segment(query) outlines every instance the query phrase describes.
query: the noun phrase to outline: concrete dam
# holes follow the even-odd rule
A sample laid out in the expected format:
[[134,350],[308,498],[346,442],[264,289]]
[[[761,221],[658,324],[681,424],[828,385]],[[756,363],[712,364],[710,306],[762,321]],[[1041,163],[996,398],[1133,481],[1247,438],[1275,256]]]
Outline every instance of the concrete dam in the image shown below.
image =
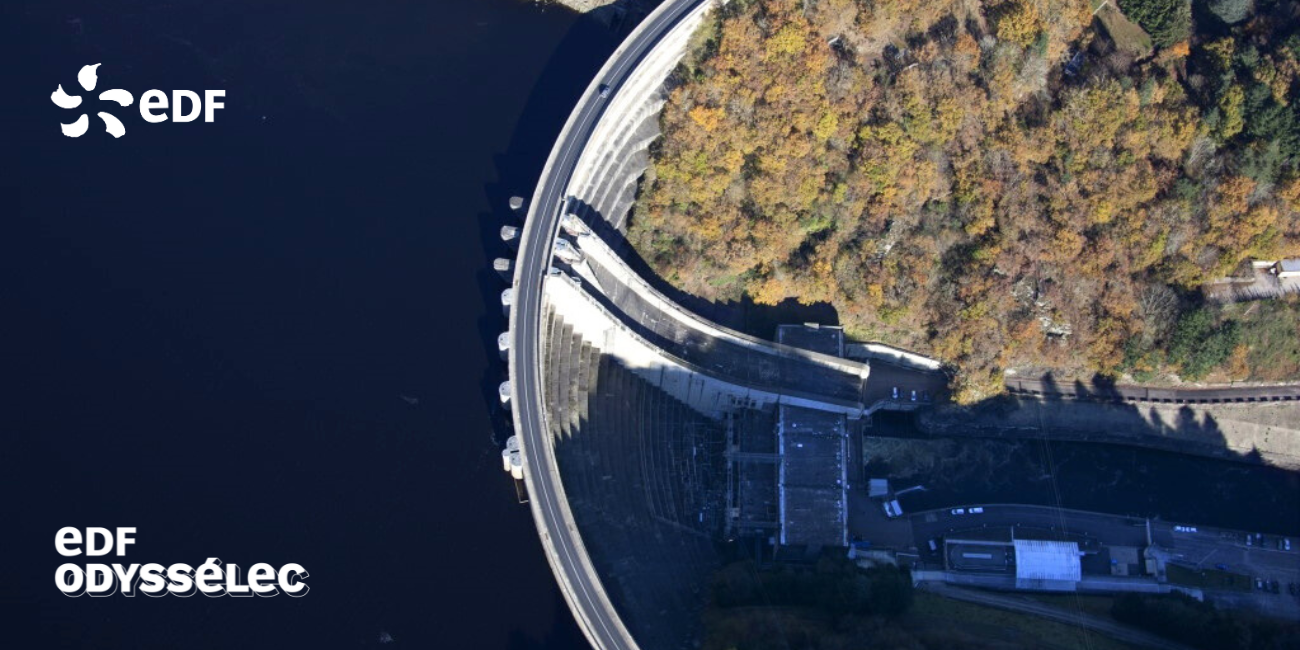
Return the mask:
[[667,97],[663,84],[686,52],[691,36],[717,2],[713,0],[668,0],[651,13],[614,53],[579,101],[559,137],[530,200],[522,228],[502,228],[502,238],[519,248],[514,259],[499,259],[493,267],[512,280],[501,301],[510,309],[510,327],[498,342],[509,363],[509,381],[501,384],[500,399],[511,408],[515,434],[503,455],[503,466],[523,479],[543,546],[563,594],[588,640],[597,648],[695,648],[710,575],[720,564],[716,543],[739,536],[763,537],[778,545],[844,546],[851,461],[850,424],[878,409],[916,407],[891,391],[942,387],[944,380],[933,361],[881,346],[847,344],[840,328],[806,324],[781,326],[773,342],[721,327],[674,303],[631,269],[618,245],[641,176],[649,165],[647,148],[659,134],[658,117]]

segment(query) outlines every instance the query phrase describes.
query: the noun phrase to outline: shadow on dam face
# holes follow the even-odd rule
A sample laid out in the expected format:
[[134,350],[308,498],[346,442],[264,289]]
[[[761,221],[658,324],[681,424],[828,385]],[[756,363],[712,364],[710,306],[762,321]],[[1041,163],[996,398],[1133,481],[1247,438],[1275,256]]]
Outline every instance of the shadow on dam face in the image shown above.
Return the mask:
[[[498,350],[498,336],[508,328],[508,316],[500,306],[501,291],[509,286],[491,267],[490,260],[500,257],[513,258],[515,253],[500,238],[501,225],[521,226],[543,167],[560,132],[581,95],[622,40],[657,3],[644,0],[624,0],[576,18],[573,25],[551,55],[528,98],[506,150],[494,156],[496,180],[483,186],[491,210],[478,214],[480,248],[485,262],[475,275],[483,308],[479,317],[480,344],[489,363],[479,377],[480,394],[492,420],[492,439],[501,446],[513,432],[510,412],[502,406],[498,396],[498,385],[507,379],[508,369]],[[792,297],[775,306],[757,305],[747,298],[738,302],[715,303],[680,292],[663,280],[631,249],[621,232],[600,232],[633,269],[667,297],[704,318],[766,340],[773,340],[777,324],[815,322],[825,325],[838,325],[838,314],[830,304],[803,305]],[[591,207],[581,203],[577,207],[594,227],[607,223]],[[517,212],[508,208],[511,196],[522,196],[526,204]]]
[[1261,462],[1258,453],[1239,454],[1232,451],[1214,416],[1208,413],[1199,418],[1192,408],[1184,404],[1171,419],[1154,406],[1125,401],[1113,381],[1097,375],[1087,383],[1079,379],[1062,386],[1050,372],[1042,377],[1043,394],[1037,398],[1010,393],[999,395],[966,407],[942,406],[917,416],[917,428],[933,437],[1035,438],[1125,444],[1248,462]]
[[[624,233],[613,227],[610,220],[595,207],[580,199],[573,199],[569,208],[587,223],[595,235],[599,236],[632,270],[665,297],[688,311],[719,325],[762,339],[773,341],[778,324],[813,323],[830,326],[839,325],[838,311],[828,302],[805,304],[794,297],[790,297],[775,305],[756,304],[747,294],[739,301],[715,301],[693,295],[678,289],[658,274],[628,241]],[[636,194],[639,200],[643,187],[644,176],[638,182]],[[635,203],[628,219],[635,219]]]
[[1045,439],[930,437],[915,431],[908,413],[878,413],[864,438],[865,474],[897,481],[899,485],[924,485],[926,490],[907,493],[902,499],[904,509],[910,512],[975,505],[1022,504],[1100,512],[1285,535],[1300,535],[1300,520],[1295,515],[1300,497],[1300,474],[1278,468],[1136,446]]

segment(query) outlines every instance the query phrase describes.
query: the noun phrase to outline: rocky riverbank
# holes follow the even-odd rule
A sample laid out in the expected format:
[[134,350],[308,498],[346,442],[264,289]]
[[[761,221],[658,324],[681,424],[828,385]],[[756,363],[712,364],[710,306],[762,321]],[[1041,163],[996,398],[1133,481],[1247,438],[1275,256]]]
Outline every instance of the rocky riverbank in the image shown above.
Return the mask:
[[602,9],[610,13],[612,18],[620,14],[638,19],[646,14],[658,4],[660,0],[550,0],[553,2],[581,13],[587,13]]

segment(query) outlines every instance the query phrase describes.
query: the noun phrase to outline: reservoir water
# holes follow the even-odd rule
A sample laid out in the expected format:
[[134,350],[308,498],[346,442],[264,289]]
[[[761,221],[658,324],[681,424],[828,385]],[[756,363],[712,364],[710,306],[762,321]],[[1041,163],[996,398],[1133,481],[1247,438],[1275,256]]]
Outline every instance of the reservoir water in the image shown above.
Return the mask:
[[[571,106],[622,35],[563,10],[516,0],[450,0],[384,3],[330,0],[49,1],[29,4],[6,41],[19,46],[5,89],[3,210],[3,366],[8,378],[2,412],[6,561],[0,569],[0,603],[11,613],[4,646],[89,648],[392,648],[561,649],[585,644],[553,582],[529,514],[499,466],[505,419],[495,394],[504,374],[495,339],[504,326],[491,259],[505,253],[497,237],[509,194],[528,193]],[[908,495],[910,508],[1016,499],[1300,534],[1299,526],[1264,526],[1268,518],[1295,516],[1296,475],[1146,452],[1054,447],[1054,485],[1037,451],[1027,444],[1004,458],[954,451],[971,462],[965,481],[936,482],[936,466],[917,461],[908,475],[932,490]],[[300,599],[65,597],[55,589],[55,532],[63,526],[136,527],[137,543],[117,563],[300,563],[309,570],[311,593]],[[145,124],[136,112],[94,99],[108,88],[227,91],[215,122]],[[57,85],[76,95],[78,69],[96,62],[100,85],[78,110],[59,109],[48,98]],[[119,114],[128,132],[118,141],[106,135],[95,116],[85,137],[64,138],[58,125],[99,110]]]
[[[621,36],[558,7],[514,0],[450,0],[386,3],[340,0],[104,2],[29,2],[9,42],[22,48],[5,89],[5,195],[5,337],[4,463],[6,564],[0,572],[8,638],[31,639],[14,647],[177,648],[575,648],[584,643],[554,584],[527,507],[521,506],[499,462],[502,416],[494,389],[505,373],[495,343],[505,324],[497,298],[504,284],[490,271],[509,194],[528,194],[567,113]],[[55,532],[63,526],[137,527],[137,544],[114,563],[200,563],[212,556],[237,565],[300,563],[309,571],[310,594],[300,599],[65,597],[55,589]],[[111,87],[141,95],[147,89],[226,90],[214,122],[148,124],[136,112],[95,98]],[[121,140],[105,135],[95,111],[115,113],[127,127]],[[49,100],[56,87],[85,96],[79,109],[62,110]],[[77,70],[100,62],[95,93],[80,91]],[[87,111],[91,130],[74,140],[59,131]]]

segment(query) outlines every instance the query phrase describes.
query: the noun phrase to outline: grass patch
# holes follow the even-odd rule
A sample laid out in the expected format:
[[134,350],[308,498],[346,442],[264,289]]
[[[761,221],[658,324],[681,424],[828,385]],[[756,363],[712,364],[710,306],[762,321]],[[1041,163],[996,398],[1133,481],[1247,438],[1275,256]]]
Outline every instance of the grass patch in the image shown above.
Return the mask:
[[1254,380],[1274,380],[1293,379],[1300,375],[1300,300],[1292,297],[1232,305],[1224,309],[1226,313],[1240,312],[1240,342],[1247,347],[1247,359]]
[[913,606],[903,619],[904,626],[922,639],[927,639],[927,630],[955,643],[946,647],[964,647],[963,640],[976,647],[990,645],[988,641],[995,640],[1021,647],[1065,649],[1088,648],[1094,650],[1123,650],[1134,647],[1094,632],[1035,616],[947,598],[935,594],[919,591],[914,594]]
[[1153,45],[1151,37],[1138,25],[1124,16],[1122,12],[1116,7],[1114,0],[1110,0],[1101,10],[1096,13],[1096,17],[1102,24],[1108,34],[1119,50],[1141,59],[1151,54]]
[[1101,618],[1110,619],[1114,598],[1110,596],[1098,595],[1048,594],[1033,593],[1024,595],[1041,603],[1066,610],[1079,610],[1086,614]]
[[1228,590],[1249,592],[1252,588],[1251,578],[1245,575],[1213,569],[1197,570],[1187,567],[1170,563],[1167,567],[1167,577],[1169,583],[1211,589]]

